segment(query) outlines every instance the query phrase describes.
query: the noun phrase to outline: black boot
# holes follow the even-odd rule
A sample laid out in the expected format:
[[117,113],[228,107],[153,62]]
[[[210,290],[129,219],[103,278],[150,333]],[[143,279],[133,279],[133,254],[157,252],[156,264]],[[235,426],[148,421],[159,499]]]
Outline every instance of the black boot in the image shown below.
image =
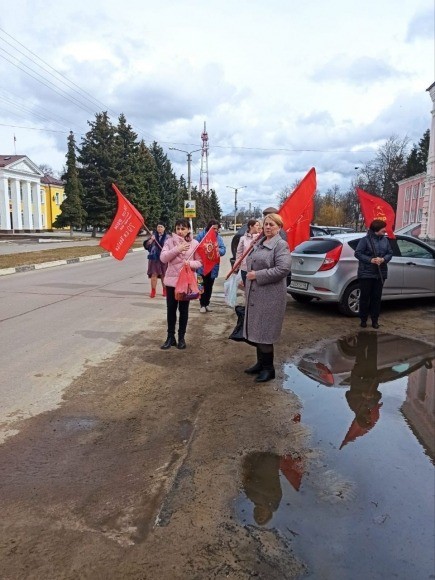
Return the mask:
[[263,370],[262,370],[255,379],[255,382],[266,382],[275,378],[275,370],[273,364],[274,356],[273,352],[269,353],[262,353]]
[[160,348],[164,350],[166,350],[172,347],[173,346],[177,346],[177,343],[174,335],[169,333],[165,342]]
[[177,348],[181,350],[186,349],[186,343],[184,337],[185,336],[179,335],[178,338],[178,344]]
[[250,374],[256,374],[260,373],[263,369],[262,357],[262,353],[257,346],[257,363],[252,366],[244,370],[245,373]]

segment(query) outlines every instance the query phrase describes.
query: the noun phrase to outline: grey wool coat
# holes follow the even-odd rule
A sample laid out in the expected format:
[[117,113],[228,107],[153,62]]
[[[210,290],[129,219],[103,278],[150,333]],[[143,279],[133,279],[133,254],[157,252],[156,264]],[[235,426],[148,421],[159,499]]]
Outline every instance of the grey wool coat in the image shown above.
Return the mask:
[[245,299],[244,337],[251,342],[263,344],[274,344],[280,337],[287,300],[286,278],[289,273],[291,264],[291,256],[287,242],[278,234],[269,240],[265,239],[257,245],[247,259],[247,271],[255,270],[256,274],[256,280],[246,280]]

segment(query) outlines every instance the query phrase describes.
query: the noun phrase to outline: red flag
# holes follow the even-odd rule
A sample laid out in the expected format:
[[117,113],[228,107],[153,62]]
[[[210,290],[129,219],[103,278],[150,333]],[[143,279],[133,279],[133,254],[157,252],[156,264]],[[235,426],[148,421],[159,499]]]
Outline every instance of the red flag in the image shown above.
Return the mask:
[[133,243],[140,228],[144,223],[144,219],[137,209],[125,198],[115,184],[112,184],[112,187],[116,193],[118,198],[118,208],[114,219],[111,225],[102,238],[99,245],[108,251],[112,253],[113,257],[119,260],[122,260]]
[[195,250],[199,255],[203,264],[203,275],[207,275],[212,270],[214,266],[220,262],[220,257],[216,231],[212,226],[210,228]]
[[316,173],[315,168],[311,168],[290,196],[284,202],[278,212],[284,223],[283,229],[286,231],[288,244],[291,251],[301,242],[309,239],[310,235],[310,224],[312,220],[314,212],[314,195],[317,187],[316,180]]
[[395,213],[391,205],[381,198],[371,194],[357,187],[356,189],[361,207],[361,212],[364,218],[364,223],[368,229],[373,220],[377,219],[385,221],[387,225],[386,228],[387,236],[393,240],[395,237],[393,230],[395,222]]
[[355,441],[355,439],[364,435],[374,427],[379,418],[380,414],[379,410],[383,403],[379,403],[370,409],[369,414],[367,418],[367,423],[365,427],[360,426],[355,418],[352,423],[341,444],[339,449],[341,450],[344,446],[351,442]]
[[290,455],[285,455],[280,457],[279,468],[283,474],[296,491],[299,490],[304,472],[304,467],[303,460],[299,457],[294,458]]

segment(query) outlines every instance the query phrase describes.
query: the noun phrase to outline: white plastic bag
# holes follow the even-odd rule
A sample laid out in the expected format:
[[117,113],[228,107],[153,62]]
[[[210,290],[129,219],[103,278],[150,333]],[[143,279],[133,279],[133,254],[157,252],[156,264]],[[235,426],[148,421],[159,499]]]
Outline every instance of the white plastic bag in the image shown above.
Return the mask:
[[236,307],[238,285],[241,279],[241,274],[240,269],[237,274],[233,273],[224,283],[224,289],[225,303],[232,308]]

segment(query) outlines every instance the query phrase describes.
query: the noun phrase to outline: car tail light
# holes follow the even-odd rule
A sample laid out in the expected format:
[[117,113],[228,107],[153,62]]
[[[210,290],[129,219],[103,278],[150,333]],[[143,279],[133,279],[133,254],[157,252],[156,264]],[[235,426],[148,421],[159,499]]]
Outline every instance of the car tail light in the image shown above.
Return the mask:
[[343,247],[341,243],[340,245],[327,252],[323,262],[318,271],[323,271],[332,269],[336,265],[339,260]]
[[328,386],[332,386],[335,383],[333,374],[327,366],[319,362],[315,364],[318,371],[318,375],[321,381],[325,382]]

